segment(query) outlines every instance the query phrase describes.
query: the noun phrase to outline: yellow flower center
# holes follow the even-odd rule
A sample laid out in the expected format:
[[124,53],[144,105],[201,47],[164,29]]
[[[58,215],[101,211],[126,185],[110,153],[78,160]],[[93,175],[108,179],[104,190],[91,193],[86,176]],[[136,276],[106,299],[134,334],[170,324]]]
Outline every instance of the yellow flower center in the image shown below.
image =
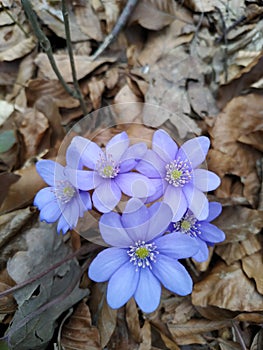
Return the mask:
[[185,231],[189,231],[189,230],[191,227],[191,223],[189,221],[185,220],[181,222],[181,228]]
[[173,170],[171,173],[171,177],[173,180],[177,180],[180,179],[181,175],[182,175],[182,171],[178,170]]
[[106,177],[111,177],[114,171],[113,167],[109,165],[107,166],[105,166],[103,170],[103,175]]
[[149,255],[149,250],[145,247],[139,247],[136,251],[135,253],[138,258],[143,259],[147,258]]
[[74,188],[70,186],[66,186],[68,187],[64,187],[63,190],[63,195],[69,198],[72,198],[74,196],[75,192]]

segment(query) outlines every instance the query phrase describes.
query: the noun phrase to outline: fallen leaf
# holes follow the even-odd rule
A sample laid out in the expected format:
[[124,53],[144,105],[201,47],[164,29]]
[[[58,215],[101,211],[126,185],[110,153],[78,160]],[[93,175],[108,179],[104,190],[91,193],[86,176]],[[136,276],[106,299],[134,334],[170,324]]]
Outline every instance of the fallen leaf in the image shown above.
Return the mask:
[[126,313],[125,312],[126,320],[129,332],[133,338],[138,344],[142,342],[146,337],[145,330],[143,331],[140,327],[140,323],[138,311],[137,306],[134,299],[132,297],[127,303],[125,307]]
[[[12,295],[12,293],[1,298],[0,299],[0,322],[6,315],[7,314],[13,313],[16,309],[17,305]],[[14,286],[14,282],[10,277],[7,272],[6,269],[5,269],[0,272],[0,293],[9,289]]]
[[61,344],[65,350],[70,350],[74,348],[80,350],[101,350],[99,330],[94,326],[93,327],[90,313],[89,308],[85,302],[81,301],[74,312],[70,317],[68,323],[63,326],[61,336]]
[[259,294],[256,290],[253,282],[247,278],[241,268],[241,263],[236,262],[228,267],[223,261],[216,264],[216,265],[207,276],[195,284],[192,293],[192,300],[194,305],[197,306],[205,307],[210,305],[234,311],[244,311],[248,312],[257,311],[263,311],[263,296]]
[[201,13],[214,11],[215,7],[216,6],[217,6],[218,1],[212,0],[206,0],[205,2],[201,0],[185,0],[184,4],[188,7],[195,12],[201,12]]
[[14,110],[14,105],[9,103],[8,102],[4,100],[0,100],[0,125],[1,127],[4,123],[12,113]]
[[151,328],[150,324],[148,320],[145,320],[143,327],[141,329],[141,336],[142,340],[140,343],[138,350],[151,350],[153,349],[152,345],[151,334],[152,336]]
[[105,87],[103,80],[99,79],[95,77],[92,77],[90,81],[88,83],[89,90],[89,94],[93,107],[94,110],[98,109],[101,107],[101,103],[102,95],[104,91]]
[[0,193],[0,208],[9,190],[9,188],[13,183],[17,182],[20,177],[19,175],[14,174],[10,172],[2,172],[1,174],[0,172],[0,176],[1,188],[2,186]]
[[259,251],[251,255],[247,256],[242,259],[242,267],[244,271],[249,278],[253,278],[255,280],[256,284],[257,291],[261,294],[263,294],[263,278],[262,274],[263,268],[262,255],[262,251]]

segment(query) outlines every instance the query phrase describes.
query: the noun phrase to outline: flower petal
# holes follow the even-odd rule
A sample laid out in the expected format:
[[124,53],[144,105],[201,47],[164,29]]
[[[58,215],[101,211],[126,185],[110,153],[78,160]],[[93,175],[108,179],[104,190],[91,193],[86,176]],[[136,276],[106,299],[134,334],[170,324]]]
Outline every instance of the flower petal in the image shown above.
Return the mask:
[[141,161],[140,160],[137,166],[136,165],[136,170],[142,174],[150,178],[164,178],[166,173],[166,171],[165,167],[166,163],[153,151],[151,150],[147,150]]
[[139,160],[143,157],[147,150],[147,146],[144,142],[140,142],[131,146],[125,151],[120,160],[119,168],[120,168],[119,172],[122,173],[127,172],[133,169],[137,164]]
[[59,234],[62,229],[62,231],[63,234],[66,234],[69,229],[70,229],[70,227],[67,222],[63,216],[64,215],[61,215],[58,221],[57,228],[57,233]]
[[190,276],[184,266],[177,261],[169,257],[162,254],[158,254],[156,263],[152,265],[152,271],[154,274],[160,281],[164,286],[164,287],[173,292],[180,295],[186,295],[191,293],[193,284]]
[[208,216],[208,202],[207,198],[204,194],[204,193],[199,190],[189,183],[190,184],[185,185],[183,189],[183,191],[187,200],[188,206],[188,207],[199,221],[201,220],[205,220]]
[[134,297],[138,305],[142,311],[146,313],[150,313],[156,310],[160,302],[161,292],[161,287],[160,283],[156,277],[154,276],[149,268],[141,268],[140,272],[140,276],[136,291],[135,292]]
[[66,221],[71,229],[77,226],[78,221],[79,217],[80,216],[78,199],[74,197],[73,197],[70,202],[64,205],[61,205],[60,203],[60,207],[63,216]]
[[52,223],[56,221],[58,221],[57,220],[61,214],[61,211],[59,207],[57,202],[53,201],[53,202],[48,203],[41,209],[40,214],[40,219],[41,221],[45,221],[48,223]]
[[173,212],[173,217],[172,221],[176,222],[180,220],[186,211],[187,209],[187,202],[184,194],[181,188],[182,187],[175,187],[172,185],[168,185],[164,194],[164,198],[163,201],[169,205]]
[[210,139],[204,136],[200,136],[187,141],[180,147],[177,153],[176,158],[181,157],[179,158],[186,159],[186,158],[191,162],[192,168],[195,168],[202,163],[205,159],[210,145]]
[[138,270],[137,273],[133,265],[129,261],[127,263],[121,266],[111,277],[109,281],[107,292],[107,301],[110,307],[114,309],[119,308],[125,304],[134,294],[134,293],[137,288],[139,278],[140,274]]
[[109,212],[115,208],[115,207],[119,202],[121,198],[121,191],[119,187],[113,180],[108,179],[104,179],[104,180],[95,190],[92,197],[93,204],[100,212],[105,213]]
[[64,179],[64,174],[63,176],[64,169],[65,168],[58,163],[51,160],[41,160],[36,163],[36,169],[39,174],[47,184],[51,186],[55,186],[55,181],[59,180]]
[[224,241],[225,237],[225,235],[223,231],[218,228],[214,225],[204,221],[205,222],[200,222],[200,228],[199,228],[201,231],[202,232],[200,238],[208,242],[215,243],[221,242]]
[[166,255],[174,259],[181,259],[190,257],[194,255],[198,251],[199,247],[197,243],[194,238],[192,238],[185,234],[176,232],[163,236],[159,238],[155,241],[157,249],[161,254]]
[[151,217],[150,217],[148,230],[145,238],[143,239],[146,241],[150,241],[154,239],[164,233],[167,228],[172,220],[173,214],[171,209],[170,206],[165,203],[161,202],[163,203],[156,203],[151,206]]
[[75,136],[72,140],[70,145],[69,148],[72,147],[76,149],[79,156],[73,163],[75,168],[77,163],[78,164],[82,164],[91,169],[94,170],[96,166],[97,161],[100,159],[100,154],[103,153],[100,147],[95,143],[83,137],[79,136]]
[[168,133],[161,129],[155,132],[153,136],[152,143],[152,149],[158,154],[161,159],[167,163],[175,159],[176,154],[178,150],[178,147],[174,140],[170,137]]
[[78,199],[80,208],[81,216],[83,216],[83,213],[86,211],[91,209],[92,208],[92,204],[91,199],[89,192],[79,191],[79,195]]
[[162,197],[168,185],[168,183],[167,181],[160,178],[158,179],[151,179],[151,181],[154,187],[156,192],[151,196],[147,197],[146,201],[144,202],[148,203],[153,202],[156,200],[157,200]]
[[125,229],[124,229],[122,224],[120,215],[114,212],[110,212],[105,214],[101,216],[99,223],[99,227],[101,235],[105,242],[113,246],[118,247],[128,247],[133,244],[133,240],[131,240]]
[[203,262],[207,260],[209,256],[209,250],[206,243],[201,239],[198,237],[196,238],[192,238],[194,239],[198,242],[199,248],[198,252],[194,255],[191,257],[198,262]]
[[36,195],[34,199],[34,205],[38,207],[39,210],[41,210],[45,205],[54,201],[55,202],[57,201],[56,196],[54,192],[54,188],[52,187],[46,187],[42,189],[41,189]]
[[129,261],[129,257],[125,249],[113,248],[107,248],[98,254],[95,258],[90,265],[88,273],[90,279],[97,282],[103,282],[109,280],[113,273],[117,271],[122,265]]
[[122,192],[131,197],[142,198],[148,197],[154,194],[156,190],[151,180],[145,176],[141,174],[131,172],[129,173],[120,174],[116,177],[115,181],[118,185],[120,188]]
[[222,205],[220,203],[216,202],[209,202],[209,214],[206,220],[204,220],[208,222],[212,221],[221,214],[222,210]]
[[74,187],[75,187],[81,190],[86,191],[93,189],[97,187],[102,183],[104,179],[100,176],[98,174],[96,171],[78,170],[73,169],[68,167],[65,168],[65,173],[68,179]]
[[193,172],[193,179],[192,181],[195,187],[204,192],[212,191],[213,190],[217,188],[220,184],[220,178],[214,173],[210,171],[203,169],[195,169]]
[[124,153],[128,148],[129,144],[130,143],[129,138],[126,132],[123,132],[119,134],[110,139],[106,146],[106,154],[108,157],[110,154],[115,162],[119,162],[121,158]]
[[123,213],[121,219],[123,226],[134,243],[135,242],[140,240],[142,241],[146,241],[146,236],[148,231],[149,221],[150,216],[147,208],[139,199],[133,198],[129,200]]

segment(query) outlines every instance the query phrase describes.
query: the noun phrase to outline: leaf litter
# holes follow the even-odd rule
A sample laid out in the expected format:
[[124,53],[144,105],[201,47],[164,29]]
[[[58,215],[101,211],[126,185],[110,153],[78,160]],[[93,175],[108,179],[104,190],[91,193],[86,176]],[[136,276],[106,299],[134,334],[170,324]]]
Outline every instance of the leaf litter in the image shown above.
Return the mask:
[[[181,142],[195,135],[208,135],[212,141],[208,157],[208,168],[220,176],[222,184],[209,198],[223,203],[223,213],[214,223],[226,233],[226,240],[212,249],[207,263],[198,264],[194,261],[184,261],[194,280],[194,289],[191,297],[178,297],[163,289],[161,304],[153,315],[143,315],[133,300],[118,311],[110,309],[105,300],[105,285],[94,285],[84,274],[82,278],[83,289],[79,287],[81,271],[80,259],[71,260],[32,283],[0,299],[0,323],[1,335],[8,334],[10,349],[47,349],[60,342],[65,349],[131,349],[243,349],[258,350],[262,348],[262,333],[258,327],[263,323],[262,250],[262,149],[263,124],[262,112],[262,6],[257,2],[221,1],[172,1],[146,0],[140,1],[130,17],[126,27],[102,55],[93,62],[89,57],[112,30],[126,1],[79,1],[71,2],[69,12],[72,42],[78,79],[88,111],[93,112],[102,107],[111,105],[108,114],[96,113],[88,125],[83,121],[83,128],[76,126],[73,132],[91,138],[102,147],[114,135],[124,130],[135,140],[140,136],[149,144],[154,128],[163,128]],[[20,4],[6,0],[1,2],[0,53],[0,117],[2,150],[0,154],[1,188],[0,244],[1,254],[0,288],[1,292],[51,267],[70,253],[73,236],[65,243],[49,225],[36,223],[37,212],[32,206],[33,197],[44,184],[36,173],[34,164],[38,158],[54,159],[65,135],[75,122],[83,117],[79,102],[65,91],[53,71],[45,53],[39,47]],[[73,88],[73,80],[65,43],[65,33],[59,1],[45,2],[33,0],[33,7],[51,42],[57,64],[69,86]],[[82,235],[77,245],[100,243],[97,226],[98,212],[80,221]],[[74,311],[63,324],[61,318],[73,305]],[[158,105],[157,111],[143,102]],[[126,102],[133,102],[129,109],[124,107]],[[61,325],[61,340],[57,335]]]

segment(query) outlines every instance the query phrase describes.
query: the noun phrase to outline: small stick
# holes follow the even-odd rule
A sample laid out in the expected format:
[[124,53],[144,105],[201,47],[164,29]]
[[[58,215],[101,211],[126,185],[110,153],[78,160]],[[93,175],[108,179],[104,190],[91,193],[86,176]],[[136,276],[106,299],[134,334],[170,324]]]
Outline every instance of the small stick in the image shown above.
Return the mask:
[[64,22],[67,46],[68,53],[69,55],[71,68],[73,81],[75,90],[77,94],[77,97],[79,101],[84,115],[88,115],[88,111],[81,92],[78,81],[77,76],[72,46],[71,40],[70,27],[68,16],[68,9],[67,2],[66,0],[62,0],[62,11]]
[[0,3],[0,4],[5,12],[14,22],[20,29],[28,39],[29,35],[24,29],[22,25],[17,21],[16,20],[13,16],[12,13],[7,10],[5,6],[2,2],[1,0]]
[[103,42],[99,47],[94,54],[89,57],[93,61],[100,56],[105,49],[109,46],[116,37],[127,22],[127,21],[133,10],[137,4],[138,0],[128,0],[122,12],[110,34],[106,36],[106,37]]

